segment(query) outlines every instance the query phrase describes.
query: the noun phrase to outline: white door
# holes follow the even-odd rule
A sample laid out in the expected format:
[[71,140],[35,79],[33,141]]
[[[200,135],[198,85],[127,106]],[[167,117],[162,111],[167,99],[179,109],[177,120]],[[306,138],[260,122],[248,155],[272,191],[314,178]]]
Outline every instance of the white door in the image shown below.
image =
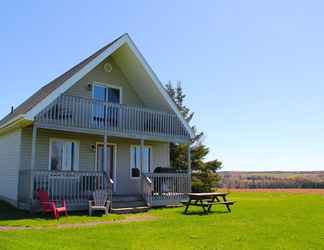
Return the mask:
[[107,166],[104,166],[104,149],[103,144],[97,144],[97,148],[96,153],[97,151],[96,158],[96,162],[97,166],[96,167],[98,171],[103,171],[107,173],[109,173],[110,178],[114,181],[113,187],[113,191],[115,191],[116,187],[116,182],[115,163],[115,153],[114,155],[115,150],[115,146],[113,145],[107,145]]

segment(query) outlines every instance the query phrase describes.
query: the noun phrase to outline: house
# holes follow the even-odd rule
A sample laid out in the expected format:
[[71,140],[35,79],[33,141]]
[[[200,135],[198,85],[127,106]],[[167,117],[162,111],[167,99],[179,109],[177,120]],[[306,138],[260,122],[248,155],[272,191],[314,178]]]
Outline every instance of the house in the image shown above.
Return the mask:
[[169,96],[155,74],[145,60],[128,34],[124,34],[43,87],[0,121],[0,198],[5,200],[22,209],[33,209],[37,207],[36,190],[42,189],[49,192],[50,198],[56,200],[65,199],[69,209],[85,209],[94,190],[108,190],[112,200],[113,208],[143,205],[149,207],[176,204],[191,190],[190,150],[188,150],[188,172],[156,173],[155,169],[159,167],[170,168],[169,142],[189,143],[193,135],[191,128],[182,116],[173,101]]

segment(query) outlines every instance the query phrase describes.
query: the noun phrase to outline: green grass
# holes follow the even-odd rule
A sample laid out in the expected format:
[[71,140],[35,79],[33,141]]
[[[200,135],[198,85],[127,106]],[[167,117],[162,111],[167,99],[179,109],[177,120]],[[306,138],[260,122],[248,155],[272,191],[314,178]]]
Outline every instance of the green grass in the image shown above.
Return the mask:
[[91,217],[86,214],[88,213],[80,212],[70,213],[68,217],[63,216],[58,220],[52,218],[52,216],[48,215],[44,217],[41,213],[32,214],[24,211],[18,210],[5,203],[0,202],[0,226],[22,226],[34,228],[41,227],[54,227],[58,225],[67,224],[71,224],[91,222],[121,220],[125,219],[125,216],[117,215],[115,214],[107,216],[102,216],[99,214]]
[[146,214],[155,217],[157,219],[139,222],[117,223],[86,228],[54,229],[56,223],[74,223],[80,221],[118,219],[123,220],[128,216],[108,216],[92,218],[76,214],[56,221],[34,218],[5,220],[3,214],[0,220],[0,225],[28,225],[32,227],[45,226],[45,228],[5,232],[0,232],[0,249],[90,249],[95,247],[99,249],[239,249],[324,249],[324,196],[320,195],[277,193],[232,193],[230,198],[237,201],[233,208],[233,213],[225,213],[223,207],[214,207],[213,213],[206,215],[201,214],[201,209],[197,207],[190,209],[190,215],[182,214],[183,208],[161,209],[154,209]]

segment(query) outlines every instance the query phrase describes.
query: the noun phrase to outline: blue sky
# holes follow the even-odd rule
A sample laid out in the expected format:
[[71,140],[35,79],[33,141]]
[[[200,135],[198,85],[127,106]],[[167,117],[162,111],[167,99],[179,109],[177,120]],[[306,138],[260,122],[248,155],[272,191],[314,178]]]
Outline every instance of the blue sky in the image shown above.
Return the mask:
[[209,159],[218,158],[224,162],[224,170],[323,170],[324,162],[323,152],[324,138],[324,62],[323,1],[298,1],[294,0],[278,1],[159,1],[109,1],[11,1],[1,2],[0,28],[1,82],[3,88],[0,103],[0,116],[7,114],[11,105],[16,106],[39,88],[99,48],[125,32],[129,33],[162,82],[181,80],[187,95],[187,104],[195,113],[194,123],[206,134],[205,142],[211,149]]

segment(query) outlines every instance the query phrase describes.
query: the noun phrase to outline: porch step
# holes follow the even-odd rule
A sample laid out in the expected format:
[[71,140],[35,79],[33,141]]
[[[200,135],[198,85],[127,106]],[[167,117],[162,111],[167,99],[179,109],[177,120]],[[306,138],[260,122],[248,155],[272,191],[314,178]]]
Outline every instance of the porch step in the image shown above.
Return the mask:
[[145,202],[142,200],[137,200],[133,201],[120,201],[116,202],[116,201],[114,202],[113,200],[112,204],[112,208],[123,208],[128,207],[126,208],[133,207],[142,207],[146,206]]
[[141,201],[143,200],[141,196],[137,195],[113,195],[112,199],[113,203],[116,202],[122,202],[137,201]]
[[124,214],[125,213],[136,213],[145,212],[150,208],[146,206],[145,202],[140,195],[114,195],[112,199],[112,213]]
[[115,214],[119,214],[136,213],[140,213],[147,212],[149,209],[150,208],[146,206],[143,206],[139,207],[130,207],[116,208],[112,208],[112,211],[111,212]]

